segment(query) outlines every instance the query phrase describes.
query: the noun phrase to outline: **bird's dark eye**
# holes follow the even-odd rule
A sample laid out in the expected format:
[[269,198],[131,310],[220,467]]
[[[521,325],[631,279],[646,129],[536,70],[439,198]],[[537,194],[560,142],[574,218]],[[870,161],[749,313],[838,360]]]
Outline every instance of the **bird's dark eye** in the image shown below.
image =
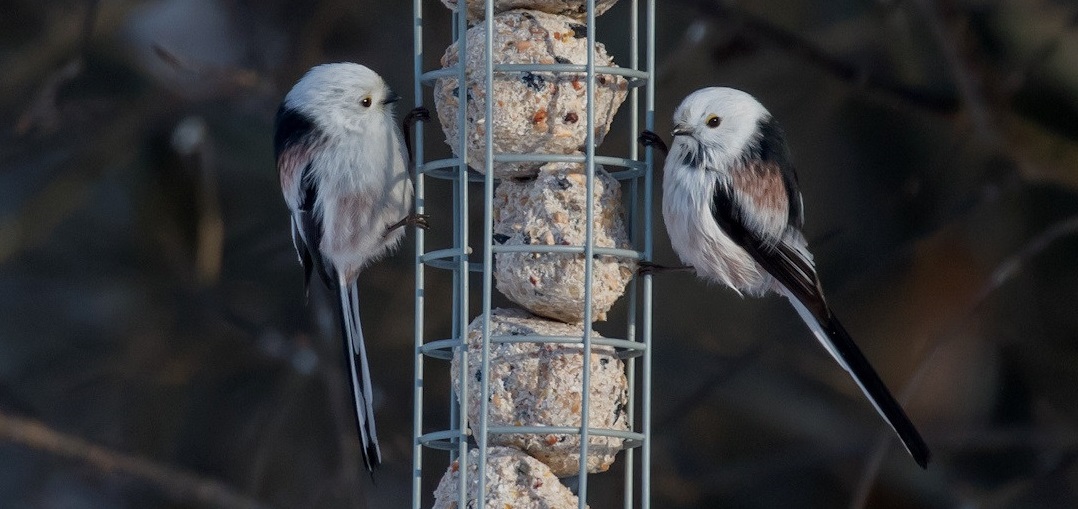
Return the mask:
[[361,102],[362,106],[366,107],[370,107],[372,103],[372,99],[369,97],[365,97]]
[[716,115],[710,115],[706,121],[706,125],[710,128],[715,128],[719,126],[721,122],[721,118]]

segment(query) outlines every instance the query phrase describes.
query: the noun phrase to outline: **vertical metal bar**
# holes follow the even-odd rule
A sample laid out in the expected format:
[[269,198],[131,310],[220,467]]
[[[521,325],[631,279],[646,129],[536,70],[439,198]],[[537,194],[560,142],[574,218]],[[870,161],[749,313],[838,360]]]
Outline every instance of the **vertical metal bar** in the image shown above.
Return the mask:
[[[645,345],[642,361],[642,370],[641,431],[644,436],[641,452],[641,508],[646,509],[650,508],[651,448],[651,410],[652,364],[652,275],[644,275],[642,283],[642,339]],[[655,0],[647,0],[645,21],[647,34],[645,55],[648,78],[645,94],[645,129],[654,130],[655,81]],[[649,261],[653,259],[652,205],[653,187],[654,152],[650,147],[645,150],[646,169],[644,179],[644,258]]]
[[[422,446],[419,440],[423,427],[423,402],[424,356],[421,351],[424,337],[425,286],[425,265],[420,261],[425,249],[425,233],[422,228],[415,228],[415,237],[414,283],[415,291],[414,317],[413,410],[413,421],[412,448],[413,452],[412,473],[412,509],[419,509],[422,498]],[[421,83],[423,50],[423,19],[422,0],[413,0],[413,86],[414,102],[416,107],[423,105],[423,92]],[[425,177],[421,170],[424,159],[424,141],[422,123],[418,123],[415,130],[414,169],[414,188],[415,212],[421,215],[425,210]]]
[[458,130],[457,153],[460,159],[456,180],[454,184],[454,202],[456,206],[455,223],[457,231],[455,247],[458,251],[458,262],[454,270],[458,295],[454,308],[457,324],[454,333],[458,340],[460,390],[457,395],[459,405],[456,425],[458,430],[457,459],[459,468],[458,489],[458,507],[467,507],[468,467],[467,413],[468,403],[468,373],[467,336],[469,300],[469,280],[467,251],[468,241],[468,162],[467,134],[468,128],[466,112],[468,99],[466,70],[467,42],[467,19],[465,2],[461,1],[455,14],[458,50],[457,77],[458,102],[457,121]]
[[477,508],[486,508],[486,479],[485,470],[487,459],[488,433],[488,420],[490,357],[490,318],[492,291],[492,277],[493,255],[492,250],[494,167],[493,134],[494,129],[493,106],[495,101],[493,82],[493,0],[486,0],[484,22],[485,31],[484,50],[484,81],[485,157],[484,194],[483,200],[484,208],[482,263],[483,268],[481,321],[482,331],[480,394],[481,396],[478,437],[478,456],[477,467],[479,474],[477,489],[478,496]]
[[[627,226],[633,248],[639,249],[640,239],[637,235],[640,211],[638,200],[639,192],[639,177],[631,179],[628,199]],[[624,509],[632,509],[635,505],[634,500],[635,452],[634,448],[627,448],[624,454],[623,505]],[[630,7],[630,28],[629,32],[630,42],[629,67],[634,70],[639,70],[639,9],[638,0],[632,0]],[[639,88],[633,87],[630,92],[629,109],[630,113],[630,159],[638,159],[638,149],[636,139],[639,132]],[[625,411],[627,422],[631,429],[635,424],[635,408],[636,392],[635,357],[628,357],[625,364],[628,389],[627,402]],[[630,282],[628,292],[629,298],[626,325],[627,329],[626,340],[636,341],[636,328],[638,297],[638,278],[633,278]]]
[[[451,338],[460,340],[458,333],[461,321],[459,313],[455,312],[461,301],[460,280],[461,274],[454,268],[451,272],[452,299],[451,304]],[[453,246],[461,246],[460,231],[461,227],[456,219],[459,215],[459,189],[461,185],[459,181],[454,180],[451,185],[451,195],[453,226]],[[449,423],[449,430],[459,430],[460,414],[459,397],[450,380]],[[450,449],[450,462],[458,459],[458,451]]]
[[578,476],[578,509],[585,509],[587,497],[587,469],[589,442],[591,346],[593,313],[592,304],[592,288],[594,264],[593,256],[594,250],[595,128],[595,90],[597,78],[595,72],[595,0],[587,0],[586,24],[587,28],[586,95],[586,139],[585,143],[586,199],[586,225],[584,255],[585,271],[584,275],[583,360],[579,471]]

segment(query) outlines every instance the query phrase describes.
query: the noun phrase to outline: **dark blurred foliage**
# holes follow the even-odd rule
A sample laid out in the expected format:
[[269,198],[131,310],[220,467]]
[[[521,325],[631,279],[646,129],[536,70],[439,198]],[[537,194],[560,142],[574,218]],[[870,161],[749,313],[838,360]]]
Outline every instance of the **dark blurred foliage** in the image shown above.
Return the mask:
[[[686,94],[705,85],[731,85],[756,95],[785,126],[800,174],[810,238],[832,305],[924,433],[936,456],[926,472],[917,468],[856,389],[780,299],[745,300],[682,274],[655,279],[653,507],[1073,507],[1078,505],[1078,79],[1078,5],[1065,0],[887,0],[854,2],[663,0],[658,5],[657,132],[669,132],[671,112]],[[244,0],[54,1],[5,0],[0,8],[0,267],[0,498],[4,507],[405,507],[411,466],[412,246],[364,274],[364,322],[372,358],[385,465],[372,480],[361,471],[340,368],[336,320],[326,294],[316,287],[306,303],[271,154],[272,116],[281,97],[306,68],[321,62],[353,60],[376,69],[407,98],[411,94],[411,2],[330,1],[318,3]],[[449,277],[429,271],[427,339],[449,336]],[[445,364],[431,360],[427,374],[427,431],[443,425],[449,403]],[[426,4],[426,69],[433,69],[450,38],[449,12],[434,0]],[[599,37],[620,61],[627,59],[627,0],[599,20]],[[448,185],[430,182],[431,246],[449,243]],[[591,507],[614,507],[620,499],[620,466],[592,478]],[[620,121],[599,152],[624,155],[635,134]],[[426,497],[447,463],[443,452],[426,453]],[[448,153],[436,123],[425,128],[429,158]],[[675,262],[656,214],[656,261]],[[624,326],[624,303],[599,330]]]

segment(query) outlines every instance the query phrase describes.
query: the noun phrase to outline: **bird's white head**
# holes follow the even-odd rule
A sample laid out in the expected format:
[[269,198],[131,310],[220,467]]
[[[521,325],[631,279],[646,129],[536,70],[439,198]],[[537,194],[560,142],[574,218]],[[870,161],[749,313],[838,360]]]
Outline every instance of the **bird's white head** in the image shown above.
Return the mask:
[[383,122],[392,118],[392,104],[400,98],[391,91],[381,76],[365,66],[353,63],[334,63],[315,66],[299,80],[285,98],[284,107],[292,108],[312,119],[327,134],[342,131],[364,131],[376,120],[379,127]]
[[698,90],[685,98],[674,113],[673,143],[670,155],[683,164],[702,165],[708,168],[722,170],[739,159],[758,133],[760,121],[771,116],[762,104],[749,94],[736,89],[721,87],[711,87]]

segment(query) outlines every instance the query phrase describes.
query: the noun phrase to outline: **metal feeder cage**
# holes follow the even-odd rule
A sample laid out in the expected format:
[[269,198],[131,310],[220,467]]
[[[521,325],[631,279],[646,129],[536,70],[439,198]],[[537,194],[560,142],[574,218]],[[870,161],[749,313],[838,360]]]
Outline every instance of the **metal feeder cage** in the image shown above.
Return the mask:
[[[493,64],[494,0],[486,0],[484,17],[473,25],[485,25],[485,90],[493,90],[494,77],[501,73],[574,73],[586,76],[586,153],[571,155],[534,153],[518,154],[494,152],[493,127],[485,129],[485,174],[468,172],[467,94],[458,94],[456,157],[425,161],[423,128],[415,130],[416,212],[424,213],[426,180],[430,178],[452,181],[452,246],[428,248],[423,230],[416,230],[415,287],[412,508],[420,508],[424,495],[423,476],[441,476],[442,470],[423,472],[424,449],[449,450],[449,462],[459,461],[458,508],[486,507],[486,476],[469,480],[469,448],[478,448],[479,473],[486,463],[488,441],[497,434],[556,433],[580,436],[580,469],[574,480],[579,509],[586,507],[588,496],[587,464],[589,436],[610,436],[624,439],[620,458],[625,509],[650,507],[652,282],[650,275],[633,277],[624,296],[627,317],[622,338],[592,338],[592,284],[597,254],[644,261],[652,259],[652,227],[653,165],[651,149],[640,149],[634,139],[641,130],[654,128],[655,0],[622,0],[617,8],[630,8],[629,53],[619,67],[596,66],[595,0],[586,0],[587,64]],[[468,383],[476,383],[468,375],[467,329],[474,316],[469,316],[469,299],[481,299],[482,334],[481,373],[489,373],[491,345],[510,342],[580,344],[584,345],[581,426],[553,427],[521,426],[495,426],[488,424],[489,386],[482,380],[479,422],[467,422]],[[517,336],[491,335],[490,325],[495,255],[508,252],[583,254],[585,268],[583,337]],[[584,245],[499,245],[493,240],[493,204],[496,162],[574,162],[585,167],[587,230]],[[630,431],[589,428],[591,351],[594,346],[613,347],[625,362],[629,403],[625,409]],[[622,76],[628,83],[628,96],[617,120],[630,128],[629,153],[624,157],[600,156],[595,153],[595,86],[597,74]],[[424,71],[424,2],[443,8],[437,0],[413,0],[414,86],[415,106],[424,106],[424,86],[431,87],[438,78],[455,77],[460,87],[466,83],[467,23],[464,0],[460,0],[453,16],[452,38],[458,45],[458,63],[445,69]],[[596,165],[605,166],[624,189],[624,219],[633,249],[595,247],[594,243]],[[424,380],[424,364],[428,358],[440,363],[453,358],[454,353],[460,355],[459,377],[462,388],[459,394],[451,390],[449,405],[451,418],[444,429],[424,430],[425,391],[431,383],[448,383],[448,380]],[[426,270],[449,271],[453,286],[451,307],[441,302],[429,307],[424,289]],[[441,313],[452,312],[452,330],[437,338],[424,337],[424,320],[428,313]],[[483,217],[474,219],[469,213],[469,189],[482,186]],[[468,485],[478,481],[478,500],[468,505]],[[477,220],[483,221],[479,238],[470,238],[468,226]],[[481,289],[469,285],[469,273],[481,274]],[[494,100],[486,100],[485,119],[494,119]]]

